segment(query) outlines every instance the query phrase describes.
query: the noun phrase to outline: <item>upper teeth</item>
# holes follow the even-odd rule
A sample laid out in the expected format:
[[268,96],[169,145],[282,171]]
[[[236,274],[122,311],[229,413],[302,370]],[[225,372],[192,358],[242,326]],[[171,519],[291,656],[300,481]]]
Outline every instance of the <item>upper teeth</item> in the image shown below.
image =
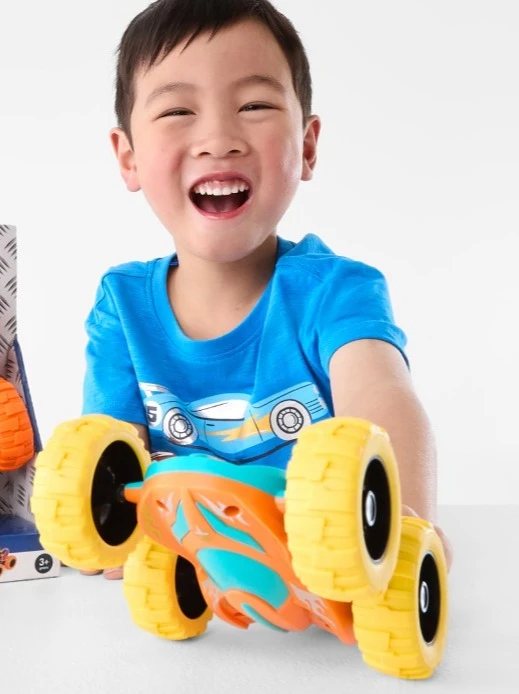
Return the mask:
[[234,193],[242,192],[249,189],[248,184],[239,179],[222,182],[218,181],[207,181],[194,187],[193,190],[194,193],[214,195],[228,195]]

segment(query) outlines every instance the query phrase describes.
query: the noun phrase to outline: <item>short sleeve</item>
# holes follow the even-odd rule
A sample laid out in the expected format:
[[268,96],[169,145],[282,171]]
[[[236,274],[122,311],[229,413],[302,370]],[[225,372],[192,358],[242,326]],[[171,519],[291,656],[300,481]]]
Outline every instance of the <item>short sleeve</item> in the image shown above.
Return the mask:
[[95,303],[85,323],[88,340],[86,350],[86,369],[83,390],[83,414],[101,413],[109,415],[121,420],[142,424],[147,423],[135,373],[130,354],[127,340],[105,275],[97,291]]
[[347,343],[362,339],[376,339],[392,343],[400,352],[408,365],[408,360],[404,350],[407,341],[404,333],[395,323],[386,280],[383,274],[371,266],[341,258],[336,258],[326,279],[317,312],[317,342],[321,366],[328,374],[330,360],[335,351]]

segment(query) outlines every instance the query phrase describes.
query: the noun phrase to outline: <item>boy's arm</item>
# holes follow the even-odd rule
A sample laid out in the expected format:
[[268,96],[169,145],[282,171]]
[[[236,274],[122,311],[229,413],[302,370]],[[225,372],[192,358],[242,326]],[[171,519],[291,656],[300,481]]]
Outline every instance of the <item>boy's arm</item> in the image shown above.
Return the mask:
[[[392,344],[380,340],[364,339],[346,344],[335,352],[330,361],[330,372],[331,388],[335,416],[348,416],[366,419],[382,427],[388,432],[398,464],[401,485],[403,510],[404,515],[417,515],[435,524],[437,505],[437,470],[435,441],[428,418],[414,390],[408,369],[402,356]],[[450,567],[452,559],[452,549],[448,540],[442,531],[436,527],[445,547],[447,562]]]

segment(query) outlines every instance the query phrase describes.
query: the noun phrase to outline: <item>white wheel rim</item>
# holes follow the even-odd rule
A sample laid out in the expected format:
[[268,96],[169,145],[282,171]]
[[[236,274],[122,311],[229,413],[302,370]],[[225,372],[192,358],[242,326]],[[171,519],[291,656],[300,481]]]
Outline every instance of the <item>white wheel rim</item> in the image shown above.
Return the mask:
[[366,496],[365,507],[365,516],[369,527],[373,527],[375,524],[377,516],[377,503],[375,495],[371,490]]
[[429,607],[430,596],[429,595],[429,588],[426,582],[422,582],[420,589],[420,606],[422,613],[426,613]]

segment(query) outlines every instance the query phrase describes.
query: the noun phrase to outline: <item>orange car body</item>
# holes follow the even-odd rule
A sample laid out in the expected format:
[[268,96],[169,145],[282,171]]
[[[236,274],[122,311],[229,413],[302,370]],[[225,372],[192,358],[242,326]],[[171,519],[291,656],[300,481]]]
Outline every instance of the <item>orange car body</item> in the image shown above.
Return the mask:
[[202,592],[210,609],[222,619],[237,627],[246,628],[253,622],[262,623],[274,629],[288,631],[303,630],[313,624],[336,635],[340,640],[348,644],[355,644],[351,604],[328,600],[309,593],[295,575],[287,545],[283,521],[283,501],[285,486],[285,473],[277,468],[254,465],[234,465],[199,454],[170,458],[152,463],[146,472],[143,483],[126,484],[124,494],[126,499],[137,504],[138,521],[147,536],[188,560],[194,565]]

